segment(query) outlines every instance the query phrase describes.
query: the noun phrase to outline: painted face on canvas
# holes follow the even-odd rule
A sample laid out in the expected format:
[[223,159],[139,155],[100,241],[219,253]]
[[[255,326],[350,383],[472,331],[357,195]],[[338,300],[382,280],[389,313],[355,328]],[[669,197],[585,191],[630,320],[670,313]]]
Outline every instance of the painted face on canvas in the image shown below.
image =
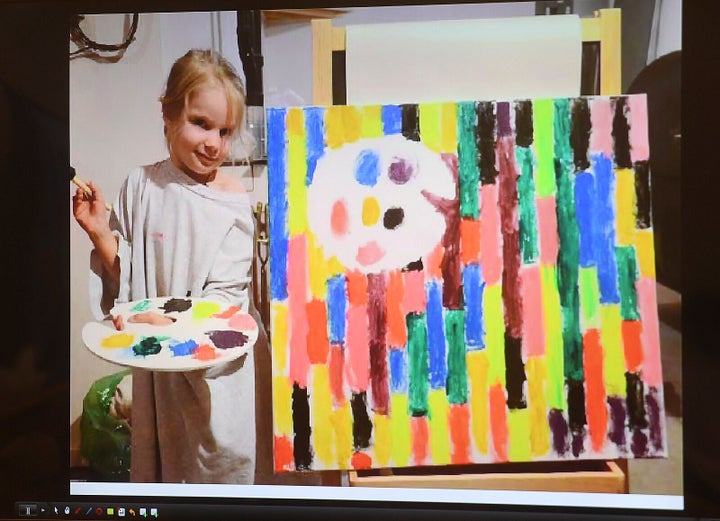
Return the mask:
[[454,197],[454,184],[451,172],[440,156],[421,143],[408,140],[399,134],[380,138],[364,139],[328,152],[318,160],[311,184],[308,188],[308,217],[311,230],[322,244],[326,257],[336,256],[347,269],[357,269],[364,273],[374,273],[389,269],[401,268],[429,253],[441,240],[445,230],[445,219],[430,199]]
[[211,84],[197,89],[188,98],[184,109],[177,120],[165,120],[171,159],[173,163],[194,179],[201,181],[204,177],[214,173],[229,153],[233,131],[236,126],[229,105],[226,92],[220,85]]

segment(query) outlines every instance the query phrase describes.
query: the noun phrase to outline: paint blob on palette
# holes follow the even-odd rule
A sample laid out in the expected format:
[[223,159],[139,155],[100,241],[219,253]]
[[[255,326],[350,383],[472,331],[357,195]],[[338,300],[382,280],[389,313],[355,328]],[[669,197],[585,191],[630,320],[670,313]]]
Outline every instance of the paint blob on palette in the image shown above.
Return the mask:
[[115,305],[110,315],[122,317],[125,329],[118,331],[111,324],[91,322],[85,325],[82,333],[83,341],[92,352],[109,361],[128,366],[163,371],[182,371],[206,368],[231,361],[250,351],[258,338],[258,326],[253,317],[234,306],[206,299],[189,297],[185,298],[162,297]]
[[271,324],[272,332],[275,471],[351,469],[521,461],[662,457],[667,454],[650,199],[648,128],[645,95],[502,101],[472,101],[392,105],[275,108],[267,110],[268,138]]

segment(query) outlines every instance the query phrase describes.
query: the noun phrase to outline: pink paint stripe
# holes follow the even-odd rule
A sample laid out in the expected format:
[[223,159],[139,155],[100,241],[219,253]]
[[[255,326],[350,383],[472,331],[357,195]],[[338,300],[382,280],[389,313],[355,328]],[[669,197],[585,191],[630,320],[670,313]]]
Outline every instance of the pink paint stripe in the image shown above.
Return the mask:
[[307,290],[308,286],[306,265],[307,253],[306,236],[298,235],[289,239],[288,250],[288,298],[289,320],[289,374],[290,380],[297,383],[303,388],[307,386],[307,376],[309,365],[309,361],[307,349],[307,335],[308,329],[306,312]]
[[555,265],[557,261],[558,251],[558,239],[556,209],[556,201],[554,196],[538,198],[536,202],[538,214],[538,219],[540,254],[541,263],[548,265]]
[[613,151],[612,126],[613,113],[610,99],[606,98],[594,98],[591,103],[591,119],[592,129],[590,137],[590,149],[591,153],[602,153],[607,157],[612,157]]
[[642,378],[647,385],[659,387],[663,384],[662,376],[660,352],[659,323],[657,309],[656,282],[650,278],[641,278],[635,283],[638,296],[638,306],[642,323],[641,339],[643,354]]
[[488,184],[482,186],[480,192],[482,207],[480,214],[481,226],[481,262],[483,279],[486,284],[491,285],[499,284],[502,271],[502,257],[501,240],[500,217],[498,206],[498,189],[497,184]]
[[369,357],[368,318],[367,311],[365,307],[350,305],[347,312],[346,367],[345,365],[347,380],[353,392],[362,392],[367,390],[369,381]]
[[403,309],[405,314],[413,312],[418,313],[423,313],[426,309],[426,293],[424,285],[424,273],[421,271],[408,271],[403,273],[404,290],[403,301]]
[[631,160],[634,162],[648,160],[649,156],[648,120],[647,111],[646,94],[629,96],[627,101],[630,117],[630,131],[629,135]]
[[523,353],[526,357],[537,356],[541,356],[545,355],[544,322],[542,301],[541,282],[541,274],[539,265],[524,265],[520,271],[520,275],[522,283],[523,299],[523,303],[522,307],[524,332],[523,337]]

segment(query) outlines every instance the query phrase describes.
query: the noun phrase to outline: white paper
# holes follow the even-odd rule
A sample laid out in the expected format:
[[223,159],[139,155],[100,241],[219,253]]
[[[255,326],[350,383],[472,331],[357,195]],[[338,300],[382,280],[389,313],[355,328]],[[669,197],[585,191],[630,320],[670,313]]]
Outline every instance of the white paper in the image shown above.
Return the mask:
[[355,25],[346,27],[346,57],[347,103],[354,105],[412,103],[451,100],[509,100],[527,98],[550,98],[579,96],[580,90],[581,53],[582,48],[580,19],[575,14],[531,17]]

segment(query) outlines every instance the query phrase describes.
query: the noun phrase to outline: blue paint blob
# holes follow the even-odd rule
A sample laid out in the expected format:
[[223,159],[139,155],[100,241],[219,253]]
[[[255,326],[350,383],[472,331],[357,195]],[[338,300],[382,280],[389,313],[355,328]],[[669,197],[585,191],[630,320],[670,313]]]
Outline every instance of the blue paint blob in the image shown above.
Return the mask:
[[443,313],[442,300],[442,290],[438,282],[432,282],[426,284],[427,296],[427,324],[430,386],[434,389],[445,387],[447,376],[447,369]]
[[580,266],[586,268],[595,266],[596,262],[595,257],[593,239],[595,235],[595,220],[594,216],[595,198],[595,184],[593,175],[587,172],[577,173],[575,180],[575,205],[579,236],[579,260]]
[[367,186],[375,186],[380,174],[380,157],[376,151],[369,149],[365,149],[360,152],[356,160],[355,173],[356,180],[362,185]]
[[480,266],[476,264],[469,264],[463,270],[463,294],[466,312],[465,317],[465,339],[466,349],[469,351],[485,348],[484,339],[483,314],[482,301],[485,284],[482,279]]
[[287,272],[288,238],[287,221],[288,205],[286,192],[287,186],[286,129],[285,125],[286,111],[280,108],[269,108],[267,112],[268,191],[270,195],[268,202],[269,250],[270,292],[272,300],[286,300],[288,295],[287,286]]
[[169,347],[173,353],[174,356],[187,356],[192,354],[198,349],[198,344],[194,340],[190,339],[189,341],[183,342],[176,341],[169,344]]
[[385,135],[398,134],[402,133],[402,107],[395,105],[383,105],[381,115],[383,127],[383,131]]
[[592,161],[595,174],[596,194],[596,217],[597,223],[594,229],[594,235],[593,239],[598,271],[600,298],[601,304],[616,304],[620,303],[617,262],[615,252],[615,216],[614,203],[615,179],[612,160],[600,153],[592,156]]
[[309,107],[304,109],[305,115],[306,145],[306,163],[307,167],[306,180],[306,185],[309,186],[312,182],[318,159],[324,154],[324,108],[320,107]]
[[332,277],[328,280],[327,299],[330,340],[331,343],[340,344],[345,344],[346,326],[346,307],[347,303],[346,290],[346,279],[344,274]]
[[408,389],[407,353],[405,349],[389,349],[389,356],[390,378],[390,388],[392,393],[407,393]]

